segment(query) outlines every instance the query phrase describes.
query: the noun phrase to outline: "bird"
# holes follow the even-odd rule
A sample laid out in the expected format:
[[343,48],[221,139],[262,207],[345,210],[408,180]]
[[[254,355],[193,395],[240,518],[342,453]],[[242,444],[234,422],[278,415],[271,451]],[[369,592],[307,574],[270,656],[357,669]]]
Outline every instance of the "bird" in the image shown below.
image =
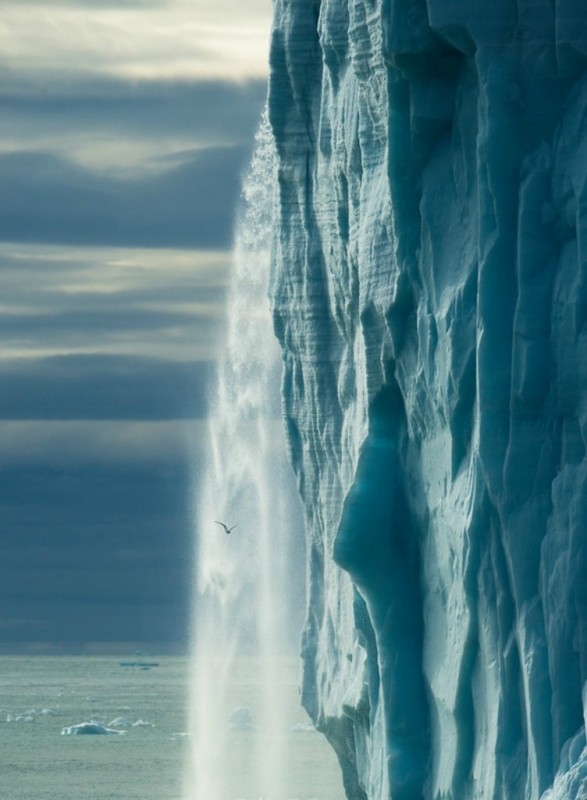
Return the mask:
[[226,534],[230,534],[233,529],[237,527],[237,523],[229,528],[225,523],[218,521],[215,520],[216,524],[219,524],[225,530]]

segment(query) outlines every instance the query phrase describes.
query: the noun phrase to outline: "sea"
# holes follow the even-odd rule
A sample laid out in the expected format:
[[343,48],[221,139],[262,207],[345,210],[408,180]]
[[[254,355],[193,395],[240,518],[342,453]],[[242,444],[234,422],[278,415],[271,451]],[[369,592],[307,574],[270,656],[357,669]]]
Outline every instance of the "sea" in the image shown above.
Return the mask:
[[[188,657],[114,656],[0,656],[0,800],[207,800],[183,797],[183,774],[188,750],[187,713],[190,661]],[[344,800],[337,759],[322,736],[314,730],[299,702],[297,685],[299,669],[297,659],[286,659],[283,668],[283,727],[286,732],[287,754],[283,796],[292,800]],[[226,800],[261,800],[251,769],[255,714],[262,689],[258,682],[259,671],[253,658],[239,663],[228,701],[232,708],[227,719],[229,749],[225,768],[230,774]],[[119,733],[79,735],[75,727],[88,722]]]

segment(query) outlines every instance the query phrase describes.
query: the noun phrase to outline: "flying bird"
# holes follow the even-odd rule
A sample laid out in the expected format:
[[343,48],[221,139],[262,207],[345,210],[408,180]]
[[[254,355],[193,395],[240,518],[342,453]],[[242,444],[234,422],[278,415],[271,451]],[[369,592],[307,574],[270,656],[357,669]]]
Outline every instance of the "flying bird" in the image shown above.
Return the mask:
[[230,534],[233,529],[237,527],[237,523],[229,528],[225,523],[218,521],[215,520],[216,524],[219,524],[225,530],[226,534]]

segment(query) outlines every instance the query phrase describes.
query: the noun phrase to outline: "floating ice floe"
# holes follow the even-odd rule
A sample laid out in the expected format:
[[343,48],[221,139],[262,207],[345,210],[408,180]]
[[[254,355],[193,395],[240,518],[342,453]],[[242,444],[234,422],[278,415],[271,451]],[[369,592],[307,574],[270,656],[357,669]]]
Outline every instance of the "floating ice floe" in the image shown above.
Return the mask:
[[124,728],[139,727],[154,727],[153,723],[140,719],[133,722],[130,718],[120,716],[112,720],[108,723],[108,727],[116,729]]
[[36,716],[36,712],[32,714],[29,712],[25,712],[22,714],[8,714],[6,718],[6,722],[34,722]]
[[16,714],[8,713],[6,717],[6,722],[34,722],[38,716],[57,716],[59,712],[51,708],[44,708],[40,710],[33,708]]
[[117,730],[106,726],[96,721],[88,721],[90,722],[85,722],[63,728],[61,732],[62,735],[124,735],[126,731]]

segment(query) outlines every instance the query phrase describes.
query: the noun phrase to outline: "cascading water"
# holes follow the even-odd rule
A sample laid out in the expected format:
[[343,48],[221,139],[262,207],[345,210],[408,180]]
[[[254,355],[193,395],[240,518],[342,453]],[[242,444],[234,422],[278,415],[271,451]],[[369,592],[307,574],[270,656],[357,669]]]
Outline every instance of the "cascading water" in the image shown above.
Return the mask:
[[[245,782],[252,778],[237,771],[250,773],[253,761],[252,791],[268,800],[283,798],[281,783],[284,768],[285,732],[280,715],[280,661],[288,645],[288,611],[286,607],[290,568],[286,570],[292,525],[296,513],[291,471],[287,461],[280,414],[280,353],[273,334],[267,297],[267,288],[272,226],[275,156],[272,136],[265,115],[256,138],[256,150],[243,187],[244,202],[237,223],[232,284],[228,294],[225,353],[219,361],[217,385],[210,409],[208,458],[203,466],[202,488],[198,502],[197,593],[195,600],[193,669],[190,712],[191,750],[186,772],[184,800],[231,800],[246,796]],[[231,744],[228,722],[232,706],[243,702],[234,688],[242,669],[254,669],[262,701],[251,722],[250,752],[239,758]],[[216,521],[238,526],[228,536]]]

